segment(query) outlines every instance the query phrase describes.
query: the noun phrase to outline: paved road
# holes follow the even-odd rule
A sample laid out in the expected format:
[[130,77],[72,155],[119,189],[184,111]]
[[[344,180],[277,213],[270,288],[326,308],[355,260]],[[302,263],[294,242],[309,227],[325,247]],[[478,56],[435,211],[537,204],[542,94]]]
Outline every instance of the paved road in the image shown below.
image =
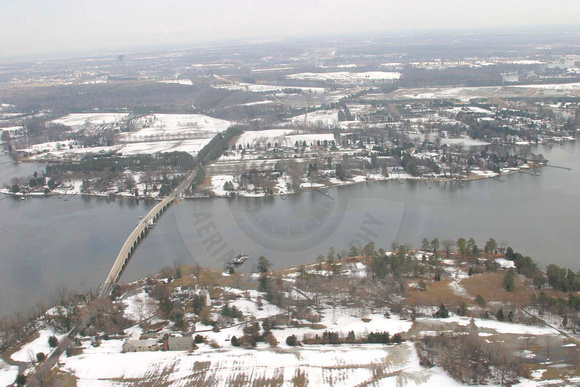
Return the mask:
[[150,221],[156,222],[163,212],[192,185],[194,179],[198,171],[194,171],[189,177],[167,197],[156,205],[138,224],[123,245],[115,261],[111,270],[101,288],[98,296],[89,306],[86,316],[69,332],[67,336],[63,337],[59,344],[51,353],[41,366],[37,370],[33,377],[29,379],[27,385],[37,387],[44,385],[44,382],[49,379],[51,370],[57,362],[60,357],[73,342],[77,334],[89,323],[95,312],[99,300],[110,296],[112,290],[120,278],[138,244],[148,234],[148,226]]

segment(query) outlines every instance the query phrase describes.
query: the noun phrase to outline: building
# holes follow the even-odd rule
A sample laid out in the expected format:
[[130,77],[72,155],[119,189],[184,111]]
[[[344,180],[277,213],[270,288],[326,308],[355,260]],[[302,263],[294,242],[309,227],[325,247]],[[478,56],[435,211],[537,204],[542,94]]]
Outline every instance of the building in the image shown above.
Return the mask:
[[153,351],[157,351],[159,348],[157,339],[153,338],[149,338],[141,339],[139,332],[133,332],[126,340],[123,344],[122,348],[123,352],[134,352]]
[[190,336],[183,337],[169,337],[167,341],[167,350],[172,351],[188,351],[192,349],[193,345],[193,338]]

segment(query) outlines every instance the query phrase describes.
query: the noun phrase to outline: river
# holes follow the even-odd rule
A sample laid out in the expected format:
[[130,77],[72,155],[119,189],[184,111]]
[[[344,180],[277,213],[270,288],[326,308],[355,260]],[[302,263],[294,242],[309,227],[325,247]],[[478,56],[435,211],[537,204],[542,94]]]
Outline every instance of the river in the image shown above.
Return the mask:
[[[265,255],[278,268],[313,262],[319,254],[325,255],[331,246],[342,253],[352,244],[362,246],[372,239],[377,247],[389,248],[394,240],[419,246],[422,238],[454,239],[474,237],[481,247],[490,236],[499,242],[505,241],[516,250],[532,257],[542,266],[552,263],[580,270],[578,229],[580,225],[580,143],[572,142],[551,148],[543,147],[538,150],[553,164],[571,167],[571,171],[547,167],[540,170],[540,177],[522,173],[502,176],[501,180],[467,181],[464,188],[455,183],[436,183],[430,190],[425,182],[364,183],[328,190],[329,197],[315,191],[285,197],[186,200],[168,210],[134,255],[123,278],[126,282],[158,271],[166,265],[198,263],[203,266],[222,267],[225,260],[242,252],[251,258],[239,270],[254,270],[258,256]],[[0,197],[0,315],[31,307],[40,301],[50,302],[51,295],[63,288],[78,290],[97,287],[105,278],[122,244],[137,222],[155,203],[140,201],[74,197],[66,201],[57,197],[16,200],[10,197]],[[29,175],[43,166],[10,163],[6,156],[0,156],[0,182],[7,182],[13,176]]]

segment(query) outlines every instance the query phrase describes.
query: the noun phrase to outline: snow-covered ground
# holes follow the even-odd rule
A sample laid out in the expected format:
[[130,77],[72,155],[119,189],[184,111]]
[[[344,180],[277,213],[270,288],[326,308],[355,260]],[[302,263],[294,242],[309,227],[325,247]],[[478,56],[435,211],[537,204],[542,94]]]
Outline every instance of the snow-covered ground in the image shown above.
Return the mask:
[[[29,157],[35,160],[69,158],[77,158],[92,154],[103,154],[111,152],[115,152],[123,148],[123,145],[110,146],[92,147],[82,148],[74,147],[70,149],[66,147],[61,147],[60,150],[50,150],[50,147],[45,148],[46,144],[37,144],[38,148],[34,148],[41,153],[33,154]],[[28,152],[31,150],[21,150]]]
[[249,91],[256,92],[281,92],[285,90],[294,89],[302,91],[300,92],[317,93],[324,93],[326,89],[318,87],[303,87],[284,85],[271,85],[261,84],[239,83],[229,83],[223,84],[216,85],[213,87],[220,88],[231,90]]
[[210,138],[200,139],[194,139],[170,141],[138,142],[125,144],[118,152],[123,155],[152,154],[170,152],[186,152],[195,155],[206,145],[211,141],[211,136]]
[[75,130],[79,130],[87,126],[95,126],[120,122],[126,119],[129,115],[129,113],[75,113],[51,121],[52,123],[65,125],[70,127]]
[[308,72],[288,75],[287,78],[292,79],[303,80],[326,81],[341,83],[362,83],[370,81],[387,80],[395,80],[401,78],[401,73],[397,72],[373,71],[367,72],[340,72],[314,73]]
[[464,87],[434,88],[400,89],[394,92],[397,99],[455,99],[466,102],[473,98],[490,98],[494,97],[503,98],[519,96],[576,96],[580,94],[580,83],[570,83],[566,84],[551,84],[504,86]]
[[[475,318],[474,321],[475,325],[480,329],[491,330],[501,334],[530,335],[536,335],[540,336],[545,335],[559,335],[558,331],[552,328],[541,326],[536,326],[519,324],[506,322],[502,322],[495,320]],[[471,321],[470,317],[453,316],[445,319],[431,318],[418,318],[417,321],[426,321],[431,323],[442,324],[456,323],[461,326],[465,326],[469,325]]]
[[207,345],[202,344],[200,349],[191,354],[180,352],[151,352],[116,354],[108,352],[106,348],[96,348],[80,356],[64,359],[64,368],[74,373],[80,386],[121,386],[121,379],[137,379],[162,384],[168,383],[174,386],[204,385],[229,386],[241,380],[247,385],[273,380],[276,384],[291,385],[302,382],[312,386],[327,385],[359,385],[368,383],[384,386],[429,386],[442,385],[454,387],[460,385],[437,367],[426,369],[420,366],[418,357],[413,346],[409,344],[390,346],[377,345],[311,346],[296,348],[273,349],[262,346],[256,350],[248,350],[232,347],[230,343],[221,350],[210,350]]
[[140,129],[136,132],[124,133],[120,136],[121,141],[128,142],[142,141],[169,140],[176,137],[183,138],[212,138],[218,133],[226,130],[232,123],[228,121],[200,114],[155,114],[139,118],[134,124]]
[[291,120],[292,123],[296,125],[307,125],[316,126],[321,125],[325,127],[333,127],[338,124],[338,110],[318,110],[316,111],[293,117]]
[[163,83],[174,84],[187,85],[193,85],[193,84],[192,80],[188,79],[175,79],[171,80],[162,80],[158,82]]
[[0,386],[8,386],[13,384],[18,374],[18,367],[7,364],[0,358]]
[[271,130],[255,131],[248,131],[243,133],[235,144],[245,146],[249,143],[252,148],[265,148],[269,142],[273,148],[277,143],[279,147],[286,148],[294,147],[297,141],[301,145],[306,141],[307,146],[316,145],[318,140],[322,142],[325,140],[328,142],[334,141],[334,135],[329,133],[327,134],[307,134],[309,133],[288,129],[269,129]]
[[453,145],[462,145],[466,147],[473,147],[490,145],[490,143],[488,142],[473,139],[466,137],[462,137],[464,138],[442,138],[441,141],[442,144]]
[[54,335],[60,340],[63,335],[57,335],[50,329],[44,329],[39,331],[39,337],[27,344],[11,355],[11,359],[15,361],[26,362],[35,362],[37,353],[41,352],[47,355],[52,351],[48,343],[49,337]]

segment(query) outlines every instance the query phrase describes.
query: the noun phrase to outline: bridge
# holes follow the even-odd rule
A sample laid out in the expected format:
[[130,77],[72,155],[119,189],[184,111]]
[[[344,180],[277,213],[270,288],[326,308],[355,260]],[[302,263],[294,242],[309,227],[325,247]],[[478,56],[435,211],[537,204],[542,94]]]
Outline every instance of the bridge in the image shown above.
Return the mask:
[[149,228],[149,224],[158,220],[165,210],[191,186],[198,172],[194,171],[168,196],[151,209],[147,215],[140,221],[124,243],[104,283],[101,285],[98,296],[87,309],[87,312],[83,319],[76,324],[67,335],[62,338],[59,344],[37,370],[33,377],[27,383],[28,386],[42,386],[44,382],[50,378],[50,372],[60,357],[73,342],[77,334],[89,323],[95,312],[95,307],[99,299],[109,297],[115,285],[116,285],[128,264],[139,243],[147,236]]
[[118,281],[141,240],[145,238],[148,232],[150,223],[155,223],[166,209],[172,204],[174,200],[182,195],[188,187],[190,187],[198,172],[194,172],[175,190],[167,197],[160,202],[141,220],[133,231],[126,240],[121,249],[105,281],[102,285],[99,292],[99,298],[105,297],[109,296],[113,288]]

